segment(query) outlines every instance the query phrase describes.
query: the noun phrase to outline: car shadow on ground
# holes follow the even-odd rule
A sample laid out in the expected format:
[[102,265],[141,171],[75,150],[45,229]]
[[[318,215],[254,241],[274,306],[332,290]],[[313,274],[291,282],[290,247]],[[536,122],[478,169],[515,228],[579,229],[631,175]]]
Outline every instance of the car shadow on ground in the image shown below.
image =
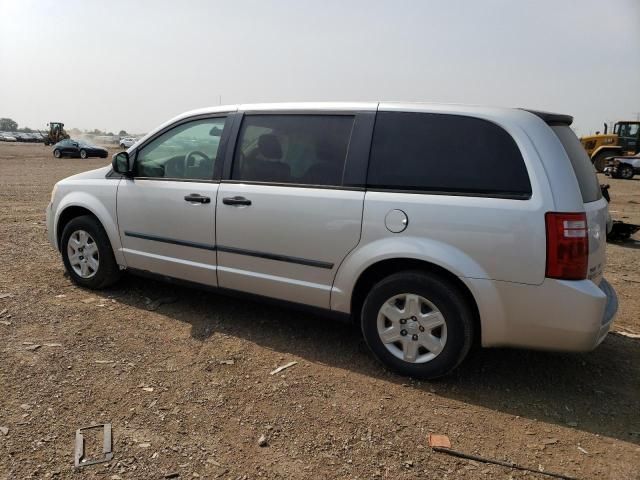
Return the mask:
[[505,349],[474,349],[464,363],[451,376],[432,382],[418,382],[389,372],[371,356],[357,327],[352,324],[291,308],[163,283],[158,281],[126,276],[119,288],[103,293],[116,297],[120,302],[145,309],[145,298],[153,300],[173,296],[176,302],[159,306],[158,313],[191,325],[191,337],[203,342],[216,332],[254,342],[263,347],[285,354],[295,355],[313,363],[328,365],[397,384],[403,384],[426,393],[435,389],[438,395],[493,410],[640,444],[640,340],[611,333],[595,351],[583,354],[568,354]]

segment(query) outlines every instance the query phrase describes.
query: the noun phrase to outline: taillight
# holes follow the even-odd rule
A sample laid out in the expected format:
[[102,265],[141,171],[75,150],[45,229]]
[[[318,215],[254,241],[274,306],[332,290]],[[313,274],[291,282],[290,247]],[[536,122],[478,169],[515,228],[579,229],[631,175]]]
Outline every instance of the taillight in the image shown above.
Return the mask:
[[588,262],[588,227],[585,213],[562,213],[548,212],[545,216],[546,225],[547,249],[546,277],[567,280],[581,280],[587,278]]

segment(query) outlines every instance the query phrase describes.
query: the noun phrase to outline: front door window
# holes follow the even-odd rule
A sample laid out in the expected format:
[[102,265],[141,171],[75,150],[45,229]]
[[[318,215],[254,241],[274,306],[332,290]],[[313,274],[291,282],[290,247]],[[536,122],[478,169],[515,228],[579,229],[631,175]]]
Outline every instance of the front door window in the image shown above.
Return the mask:
[[226,118],[221,117],[193,121],[178,126],[164,133],[143,147],[138,153],[135,165],[135,177],[195,180],[212,180],[216,163],[218,159],[217,153]]

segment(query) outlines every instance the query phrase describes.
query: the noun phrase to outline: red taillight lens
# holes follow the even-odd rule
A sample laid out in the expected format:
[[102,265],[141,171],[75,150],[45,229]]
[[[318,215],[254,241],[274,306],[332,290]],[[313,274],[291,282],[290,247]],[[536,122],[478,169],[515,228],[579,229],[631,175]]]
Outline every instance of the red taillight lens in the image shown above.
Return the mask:
[[547,249],[546,277],[567,280],[581,280],[587,278],[588,260],[588,227],[585,213],[560,213],[548,212],[545,216],[546,225]]

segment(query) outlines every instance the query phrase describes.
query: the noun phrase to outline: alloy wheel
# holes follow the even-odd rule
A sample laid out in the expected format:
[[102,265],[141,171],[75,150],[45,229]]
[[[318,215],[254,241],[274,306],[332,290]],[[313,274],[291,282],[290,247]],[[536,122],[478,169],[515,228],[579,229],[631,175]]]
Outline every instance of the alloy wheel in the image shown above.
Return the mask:
[[92,236],[87,232],[83,230],[75,230],[68,239],[67,252],[68,260],[74,272],[81,278],[86,279],[93,277],[97,272],[99,268],[99,253],[97,245]]
[[379,337],[387,350],[397,358],[409,363],[425,363],[432,360],[441,353],[445,346],[447,339],[447,328],[445,318],[438,308],[427,299],[419,295],[410,293],[404,293],[390,298],[379,309],[377,320],[377,328]]

